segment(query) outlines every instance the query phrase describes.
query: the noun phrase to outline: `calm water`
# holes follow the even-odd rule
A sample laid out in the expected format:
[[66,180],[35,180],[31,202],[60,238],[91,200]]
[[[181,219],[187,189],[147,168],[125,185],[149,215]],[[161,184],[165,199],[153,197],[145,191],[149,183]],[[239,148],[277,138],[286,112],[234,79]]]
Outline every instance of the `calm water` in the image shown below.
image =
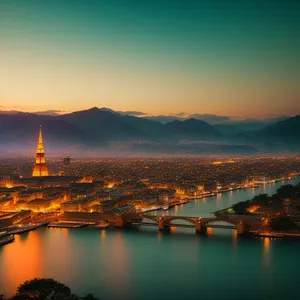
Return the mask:
[[[126,230],[115,230],[99,231],[91,229],[78,229],[73,230],[40,228],[25,235],[17,235],[15,242],[0,248],[0,292],[8,296],[12,295],[18,285],[25,280],[35,277],[52,277],[70,286],[74,293],[81,295],[91,291],[102,299],[202,299],[256,299],[273,297],[273,299],[287,299],[291,296],[300,279],[300,241],[238,238],[233,230],[218,229],[210,230],[207,236],[198,236],[190,229],[177,229],[167,233],[158,233],[156,228],[145,228]],[[282,183],[275,183],[258,189],[235,191],[214,197],[196,201],[169,211],[168,213],[189,216],[209,216],[211,211],[227,207],[234,203],[248,199],[262,192],[273,194]],[[293,184],[299,181],[299,179],[288,182]]]

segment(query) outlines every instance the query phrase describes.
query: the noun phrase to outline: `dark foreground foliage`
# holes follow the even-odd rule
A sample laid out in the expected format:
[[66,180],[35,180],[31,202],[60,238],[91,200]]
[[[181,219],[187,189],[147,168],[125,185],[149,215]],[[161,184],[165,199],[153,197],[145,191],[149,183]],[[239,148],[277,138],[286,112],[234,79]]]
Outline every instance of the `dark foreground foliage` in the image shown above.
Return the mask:
[[[72,293],[70,288],[63,284],[50,278],[35,278],[25,282],[20,285],[17,289],[16,294],[12,297],[7,300],[63,300],[61,299],[68,300],[100,300],[92,294],[88,294],[84,297],[80,297],[73,294]],[[0,294],[0,300],[5,300],[4,296]]]

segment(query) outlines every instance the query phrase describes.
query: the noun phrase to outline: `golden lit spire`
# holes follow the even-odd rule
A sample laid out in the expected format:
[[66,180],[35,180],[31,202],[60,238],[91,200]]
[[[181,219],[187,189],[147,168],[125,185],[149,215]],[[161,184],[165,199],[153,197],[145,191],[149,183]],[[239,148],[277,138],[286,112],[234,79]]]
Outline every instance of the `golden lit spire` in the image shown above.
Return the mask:
[[42,132],[42,128],[40,124],[40,126],[37,148],[36,155],[36,160],[33,171],[32,176],[49,176],[48,167],[47,167],[45,158],[43,141]]
[[38,139],[37,152],[38,153],[44,153],[43,139],[42,136],[42,126],[40,125],[39,135]]

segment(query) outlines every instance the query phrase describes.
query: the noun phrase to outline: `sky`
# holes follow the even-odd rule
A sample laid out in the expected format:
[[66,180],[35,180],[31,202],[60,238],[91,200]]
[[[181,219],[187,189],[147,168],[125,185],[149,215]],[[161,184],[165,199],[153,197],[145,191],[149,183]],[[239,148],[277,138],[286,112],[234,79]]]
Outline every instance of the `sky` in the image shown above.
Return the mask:
[[97,106],[123,111],[133,110],[155,115],[185,113],[208,113],[244,117],[270,117],[278,115],[294,115],[300,112],[300,2],[288,0],[259,1],[183,0],[88,0],[0,0],[0,110],[17,110],[30,111],[49,110],[74,111]]

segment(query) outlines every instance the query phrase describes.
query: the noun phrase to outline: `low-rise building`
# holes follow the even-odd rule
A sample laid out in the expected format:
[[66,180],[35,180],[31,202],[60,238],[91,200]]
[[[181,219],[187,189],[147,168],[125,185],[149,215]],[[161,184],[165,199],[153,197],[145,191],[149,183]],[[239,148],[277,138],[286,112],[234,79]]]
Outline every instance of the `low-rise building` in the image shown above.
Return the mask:
[[27,208],[33,211],[37,212],[44,211],[50,208],[51,206],[51,200],[49,199],[39,198],[37,198],[28,202],[27,203]]
[[89,211],[89,208],[98,203],[98,202],[97,198],[93,197],[84,197],[86,198],[76,199],[78,200],[73,200],[61,203],[61,205],[60,206],[63,211],[67,211],[82,212]]

